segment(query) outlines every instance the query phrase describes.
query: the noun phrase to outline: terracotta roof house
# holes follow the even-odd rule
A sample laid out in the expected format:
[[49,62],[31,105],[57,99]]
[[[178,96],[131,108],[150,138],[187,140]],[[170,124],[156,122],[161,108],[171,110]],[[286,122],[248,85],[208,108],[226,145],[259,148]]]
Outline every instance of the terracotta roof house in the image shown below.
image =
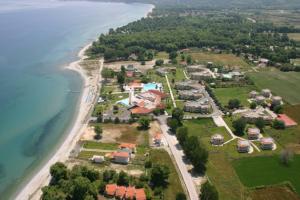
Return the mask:
[[238,152],[242,153],[246,153],[249,152],[250,148],[250,142],[247,140],[240,140],[242,139],[238,140],[237,148]]
[[283,121],[284,122],[286,127],[296,126],[297,124],[295,121],[286,115],[284,114],[279,114],[277,118],[277,120]]
[[128,164],[130,160],[130,154],[127,152],[115,152],[111,155],[113,156],[114,162],[122,164]]
[[269,137],[265,138],[261,138],[260,142],[261,144],[261,149],[266,150],[272,150],[274,146],[274,142],[273,138]]
[[161,143],[162,138],[162,134],[160,133],[156,133],[156,135],[154,137],[154,142],[156,145],[160,145]]
[[165,99],[167,96],[168,95],[158,90],[148,90],[148,92],[152,93],[158,96],[160,96],[161,99]]
[[135,196],[135,187],[129,187],[131,186],[127,187],[125,197],[126,200],[134,200]]
[[115,196],[119,199],[123,199],[125,197],[126,191],[126,187],[124,186],[118,186],[116,192]]
[[271,90],[267,89],[263,89],[261,92],[261,95],[267,98],[269,98],[271,95]]
[[117,185],[115,184],[107,184],[105,190],[105,194],[111,197],[113,197],[115,194],[117,189]]
[[260,129],[256,128],[248,128],[248,132],[247,130],[248,135],[248,139],[250,140],[254,140],[259,139],[260,133]]
[[136,197],[136,200],[146,200],[146,195],[144,189],[136,189],[135,193],[136,191],[135,195],[136,195],[135,199]]
[[216,145],[220,145],[224,143],[224,137],[223,136],[219,134],[216,134],[212,136],[211,139],[211,144]]
[[136,151],[136,144],[128,143],[121,143],[118,148],[121,149],[129,149],[131,153],[135,153]]

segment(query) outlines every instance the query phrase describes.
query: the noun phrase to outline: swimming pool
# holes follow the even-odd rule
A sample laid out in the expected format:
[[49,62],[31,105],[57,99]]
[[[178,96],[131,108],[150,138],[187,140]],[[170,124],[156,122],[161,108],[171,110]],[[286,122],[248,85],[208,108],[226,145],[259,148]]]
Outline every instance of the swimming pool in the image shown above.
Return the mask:
[[143,91],[154,90],[160,90],[161,86],[161,84],[159,83],[147,83],[143,85]]
[[128,107],[129,105],[129,98],[125,98],[127,99],[123,99],[119,101],[116,102],[119,103],[123,105]]

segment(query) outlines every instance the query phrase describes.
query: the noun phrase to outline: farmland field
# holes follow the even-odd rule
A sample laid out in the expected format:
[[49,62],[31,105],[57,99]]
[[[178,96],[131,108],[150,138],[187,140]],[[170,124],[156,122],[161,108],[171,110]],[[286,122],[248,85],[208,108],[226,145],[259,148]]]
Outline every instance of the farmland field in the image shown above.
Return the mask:
[[299,171],[300,165],[300,156],[295,154],[293,161],[287,166],[280,163],[279,156],[259,157],[252,157],[239,159],[234,161],[233,165],[241,181],[244,185],[248,187],[252,187],[264,185],[270,185],[277,184],[281,183],[285,181],[289,181],[295,188],[298,194],[300,194],[300,169]]
[[278,70],[274,69],[270,70],[264,71],[262,71],[255,73],[249,73],[249,74],[251,78],[254,82],[257,87],[261,89],[266,88],[267,88],[271,89],[274,94],[278,95],[283,97],[284,101],[288,102],[288,103],[293,105],[298,104],[300,103],[300,73],[296,72],[282,72]]
[[288,34],[289,38],[296,40],[296,41],[300,41],[300,33],[290,33]]

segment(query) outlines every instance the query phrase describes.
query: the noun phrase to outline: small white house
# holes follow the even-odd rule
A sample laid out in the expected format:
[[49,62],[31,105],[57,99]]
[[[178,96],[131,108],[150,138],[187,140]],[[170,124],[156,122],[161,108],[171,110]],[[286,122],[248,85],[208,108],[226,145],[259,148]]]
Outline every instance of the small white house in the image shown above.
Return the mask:
[[104,156],[94,155],[93,156],[91,159],[94,163],[103,163],[105,161]]

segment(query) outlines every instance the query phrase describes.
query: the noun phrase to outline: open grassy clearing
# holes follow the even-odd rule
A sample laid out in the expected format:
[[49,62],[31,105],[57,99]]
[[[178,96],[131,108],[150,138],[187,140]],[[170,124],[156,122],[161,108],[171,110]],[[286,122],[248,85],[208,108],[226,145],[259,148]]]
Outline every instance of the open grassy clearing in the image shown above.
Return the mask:
[[293,105],[298,104],[300,103],[300,93],[297,91],[300,91],[300,74],[297,72],[282,72],[276,69],[271,69],[267,70],[253,73],[249,73],[249,74],[251,78],[254,82],[257,87],[261,89],[266,88],[267,88],[271,89],[274,94],[278,95],[283,97],[284,101],[288,102],[288,103]]
[[288,167],[280,163],[279,155],[276,156],[244,158],[236,160],[232,163],[241,181],[245,186],[249,187],[253,187],[257,186],[278,184],[285,181],[290,181],[295,188],[298,194],[300,194],[300,169],[299,171],[300,165],[300,155],[295,155],[293,160]]
[[200,62],[206,63],[208,62],[212,62],[215,64],[227,66],[231,67],[235,67],[248,68],[249,66],[250,65],[243,60],[243,59],[232,54],[225,54],[227,53],[218,54],[207,52],[198,52],[192,51],[187,53],[190,54],[195,61]]
[[290,33],[289,32],[288,37],[297,41],[300,41],[300,33]]
[[178,174],[174,165],[169,155],[165,150],[161,149],[159,150],[151,150],[150,153],[150,160],[154,163],[163,164],[168,166],[171,172],[169,176],[169,184],[166,190],[164,190],[164,199],[167,200],[172,200],[176,199],[176,194],[180,192],[183,192],[183,190],[180,179],[178,176]]
[[105,154],[104,152],[90,151],[82,151],[78,154],[77,158],[81,159],[85,159],[87,160],[93,157],[93,155],[95,155],[104,156]]
[[280,185],[278,186],[271,186],[262,188],[254,189],[250,192],[250,195],[252,199],[257,200],[281,200],[285,199],[292,200],[298,200],[300,199],[298,195],[293,192],[289,187]]
[[249,104],[249,102],[247,101],[249,94],[252,90],[255,90],[255,86],[247,86],[245,87],[239,87],[221,88],[215,88],[214,91],[215,94],[218,99],[223,106],[229,105],[228,104],[229,100],[232,99],[236,99],[240,100],[242,106],[248,106]]
[[157,59],[168,59],[169,58],[169,54],[166,52],[158,52],[157,55],[156,54],[154,58]]
[[104,143],[93,141],[85,141],[83,145],[83,148],[88,149],[94,149],[109,150],[116,150],[118,148],[118,144],[114,143]]

